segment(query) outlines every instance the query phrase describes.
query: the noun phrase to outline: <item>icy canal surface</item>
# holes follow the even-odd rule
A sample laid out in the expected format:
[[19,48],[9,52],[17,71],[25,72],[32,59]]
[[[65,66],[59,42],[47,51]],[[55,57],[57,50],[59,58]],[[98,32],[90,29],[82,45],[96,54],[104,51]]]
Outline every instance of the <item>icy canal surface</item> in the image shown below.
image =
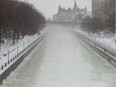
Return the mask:
[[29,55],[23,63],[18,68],[15,72],[10,75],[1,87],[116,87],[116,79],[115,81],[116,73],[116,69],[101,57],[85,45],[84,45],[82,41],[78,39],[75,35],[66,28],[61,26],[53,26],[48,34],[45,39],[43,39],[33,52]]

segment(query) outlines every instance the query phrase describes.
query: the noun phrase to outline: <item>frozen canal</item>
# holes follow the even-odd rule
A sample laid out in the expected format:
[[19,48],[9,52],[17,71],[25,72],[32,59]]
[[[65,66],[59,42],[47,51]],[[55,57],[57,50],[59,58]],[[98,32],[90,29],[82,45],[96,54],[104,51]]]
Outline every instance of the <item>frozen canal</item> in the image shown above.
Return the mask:
[[115,81],[116,73],[116,69],[106,61],[100,56],[94,52],[89,48],[81,41],[71,32],[66,28],[61,26],[53,26],[49,33],[47,34],[46,38],[44,38],[36,48],[17,69],[15,72],[10,75],[1,87],[116,87],[116,79]]

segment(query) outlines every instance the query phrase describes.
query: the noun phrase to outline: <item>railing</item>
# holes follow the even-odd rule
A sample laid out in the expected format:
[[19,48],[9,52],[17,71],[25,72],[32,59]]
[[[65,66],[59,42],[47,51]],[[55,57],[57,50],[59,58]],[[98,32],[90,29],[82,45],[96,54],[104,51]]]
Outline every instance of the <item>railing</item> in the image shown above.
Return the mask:
[[116,67],[116,52],[113,50],[105,48],[106,47],[100,44],[96,42],[98,41],[95,42],[89,38],[88,38],[80,33],[78,32],[74,32],[77,36],[78,34],[78,37],[82,40],[93,49],[98,53],[101,55],[113,65]]
[[26,51],[24,50],[26,50],[35,42],[43,36],[42,34],[41,36],[39,35],[37,36],[36,36],[26,40],[26,41],[23,40],[22,44],[17,45],[16,47],[10,50],[7,50],[7,53],[0,55],[1,56],[0,63],[0,75],[3,71],[4,73],[4,70],[14,63],[20,56],[21,55]]

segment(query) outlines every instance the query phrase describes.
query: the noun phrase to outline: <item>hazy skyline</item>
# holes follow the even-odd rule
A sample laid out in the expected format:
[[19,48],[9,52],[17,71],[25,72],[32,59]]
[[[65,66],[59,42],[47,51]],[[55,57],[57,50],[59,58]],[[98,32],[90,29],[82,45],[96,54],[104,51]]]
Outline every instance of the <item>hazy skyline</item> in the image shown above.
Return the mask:
[[[57,13],[59,4],[63,7],[66,8],[71,7],[71,9],[74,5],[74,2],[75,0],[27,0],[28,1],[34,5],[47,19],[50,18],[52,18],[53,14],[56,14]],[[86,6],[87,6],[87,8],[90,12],[91,10],[91,0],[76,0],[77,3],[78,7],[83,8]],[[26,0],[24,0],[22,0],[24,1]]]

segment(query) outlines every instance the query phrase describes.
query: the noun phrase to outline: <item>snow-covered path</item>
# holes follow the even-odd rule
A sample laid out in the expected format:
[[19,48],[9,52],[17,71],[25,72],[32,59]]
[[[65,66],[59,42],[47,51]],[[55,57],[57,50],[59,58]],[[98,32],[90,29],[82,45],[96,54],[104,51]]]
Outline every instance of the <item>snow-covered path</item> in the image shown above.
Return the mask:
[[1,87],[116,87],[116,79],[115,81],[116,73],[116,69],[100,56],[94,52],[89,48],[82,42],[71,32],[67,28],[60,26],[53,26],[52,28],[44,40],[42,40],[40,44],[37,47],[26,59],[18,68],[15,72],[11,74]]

